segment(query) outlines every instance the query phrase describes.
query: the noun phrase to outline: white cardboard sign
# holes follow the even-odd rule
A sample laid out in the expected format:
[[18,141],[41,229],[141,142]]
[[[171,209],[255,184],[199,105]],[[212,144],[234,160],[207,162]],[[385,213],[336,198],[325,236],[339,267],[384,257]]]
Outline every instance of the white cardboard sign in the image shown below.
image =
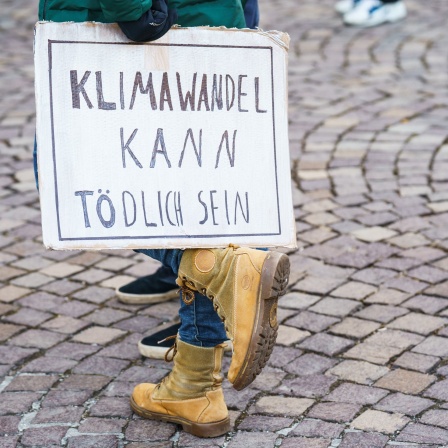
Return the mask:
[[214,28],[175,28],[155,42],[138,44],[128,41],[115,24],[41,22],[36,25],[35,48],[37,121],[39,181],[44,244],[52,249],[103,249],[114,248],[221,247],[231,243],[249,246],[296,246],[295,221],[292,207],[287,125],[287,58],[288,36],[282,33]]

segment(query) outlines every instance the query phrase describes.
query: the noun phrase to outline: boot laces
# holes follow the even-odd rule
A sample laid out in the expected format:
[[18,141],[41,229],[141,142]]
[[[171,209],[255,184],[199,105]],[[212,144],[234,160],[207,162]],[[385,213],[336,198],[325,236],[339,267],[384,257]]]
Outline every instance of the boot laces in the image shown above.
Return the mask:
[[195,298],[194,291],[192,287],[194,288],[194,283],[189,281],[185,278],[183,278],[182,281],[182,285],[181,285],[179,290],[177,291],[181,293],[182,302],[183,301],[186,305],[191,305]]
[[159,344],[163,342],[168,340],[175,339],[173,345],[169,348],[165,354],[164,358],[166,362],[170,362],[173,361],[175,354],[176,356],[177,350],[177,345],[176,341],[177,335],[172,335],[160,341],[158,341]]

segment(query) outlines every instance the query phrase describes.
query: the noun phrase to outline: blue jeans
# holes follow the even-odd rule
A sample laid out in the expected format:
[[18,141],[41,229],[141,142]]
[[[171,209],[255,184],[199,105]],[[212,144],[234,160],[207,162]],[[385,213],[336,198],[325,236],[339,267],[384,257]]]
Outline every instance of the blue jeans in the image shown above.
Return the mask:
[[[179,315],[181,319],[181,325],[179,331],[179,336],[182,341],[196,346],[213,347],[225,341],[227,338],[224,326],[214,309],[211,300],[196,292],[194,301],[189,305],[180,300],[180,304]],[[181,259],[183,254],[183,250],[177,249],[138,249],[137,251],[161,262],[163,266],[170,267],[175,275],[171,274],[165,269],[161,272],[165,279],[175,281],[179,268]]]
[[[180,304],[179,315],[181,319],[181,325],[179,331],[179,336],[182,341],[196,346],[213,347],[225,341],[227,338],[224,326],[214,309],[211,300],[196,292],[194,301],[188,306],[180,299]],[[146,255],[161,262],[163,266],[171,269],[162,269],[158,271],[159,278],[174,285],[177,275],[183,251],[179,249],[143,249],[135,251]],[[37,149],[37,145],[35,140],[33,155],[33,161],[36,184],[38,190]]]
[[254,29],[258,27],[259,21],[259,13],[258,0],[247,0],[247,1],[244,8],[244,14],[246,23],[246,27]]

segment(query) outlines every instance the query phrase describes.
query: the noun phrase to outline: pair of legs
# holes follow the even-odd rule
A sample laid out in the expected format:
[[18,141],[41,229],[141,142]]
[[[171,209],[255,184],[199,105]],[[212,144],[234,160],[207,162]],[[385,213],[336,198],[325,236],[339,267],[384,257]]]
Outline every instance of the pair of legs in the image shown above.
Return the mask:
[[[224,342],[227,338],[224,326],[214,309],[212,303],[208,298],[195,291],[195,299],[190,304],[186,304],[182,299],[180,303],[179,315],[181,322],[178,334],[180,339],[185,342],[192,345],[204,347],[213,347]],[[159,276],[175,285],[175,280],[177,276],[184,251],[179,249],[143,249],[137,251],[161,262],[163,266],[160,270]]]
[[227,335],[231,339],[233,348],[232,357],[227,377],[235,389],[240,390],[249,385],[262,370],[272,351],[278,331],[277,310],[277,300],[285,291],[289,274],[289,261],[286,255],[274,252],[230,246],[224,249],[148,250],[139,251],[156,259],[178,274],[177,283],[181,289],[182,302],[181,311],[181,325],[173,352],[174,366],[169,375],[159,384],[143,383],[136,386],[131,397],[131,407],[139,415],[146,418],[172,422],[181,424],[186,431],[201,437],[215,437],[230,430],[229,418],[221,386],[223,378],[221,371],[222,357],[225,346],[222,342]]

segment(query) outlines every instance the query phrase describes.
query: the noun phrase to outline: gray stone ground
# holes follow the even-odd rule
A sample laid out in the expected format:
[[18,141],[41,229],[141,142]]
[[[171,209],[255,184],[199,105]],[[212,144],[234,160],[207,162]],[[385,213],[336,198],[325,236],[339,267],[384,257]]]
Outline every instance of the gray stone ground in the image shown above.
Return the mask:
[[0,0],[0,263],[0,448],[40,446],[94,447],[239,447],[326,448],[437,447],[448,446],[448,187],[447,0],[407,1],[411,13],[405,22],[369,30],[347,29],[332,10],[333,0],[261,0],[264,29],[277,28],[291,33],[290,70],[290,132],[294,196],[300,248],[291,254],[293,272],[289,292],[280,303],[281,328],[277,345],[267,368],[250,387],[239,393],[224,385],[234,427],[232,433],[214,440],[199,440],[173,425],[141,420],[131,413],[127,400],[133,386],[140,381],[159,381],[168,371],[169,365],[140,358],[135,344],[144,333],[176,314],[176,302],[143,307],[121,305],[114,296],[114,287],[155,269],[156,265],[131,251],[87,252],[49,252],[41,245],[39,203],[33,180],[31,158],[34,129],[32,38],[37,3],[29,0]]

